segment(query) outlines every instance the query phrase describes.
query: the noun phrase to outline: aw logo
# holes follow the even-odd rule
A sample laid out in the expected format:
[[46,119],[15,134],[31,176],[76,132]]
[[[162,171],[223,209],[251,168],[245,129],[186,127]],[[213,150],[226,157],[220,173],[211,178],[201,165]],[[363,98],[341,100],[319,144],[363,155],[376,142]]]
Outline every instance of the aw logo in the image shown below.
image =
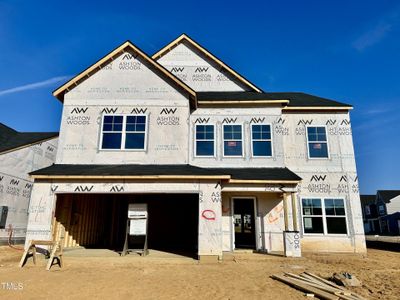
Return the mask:
[[300,125],[311,125],[313,121],[313,119],[309,120],[306,120],[302,119],[297,123],[298,127]]
[[122,192],[124,191],[124,187],[122,186],[114,185],[110,190],[110,192]]
[[283,125],[284,124],[286,120],[281,117],[278,117],[280,118],[276,120],[275,123]]
[[357,182],[358,180],[358,176],[353,177],[344,175],[342,177],[341,175],[340,182],[348,182],[349,180],[349,179],[353,182]]
[[131,114],[145,114],[147,112],[147,108],[133,108],[131,112]]
[[183,67],[173,67],[171,70],[172,73],[178,73],[183,72],[185,68]]
[[351,124],[349,120],[345,119],[344,118],[340,124],[341,125],[350,125]]
[[52,146],[48,146],[47,149],[47,151],[52,152],[54,151],[54,148]]
[[210,67],[198,67],[195,69],[195,73],[204,73],[208,72],[209,68]]
[[178,108],[163,108],[160,113],[160,115],[164,114],[168,115],[171,114],[175,114],[175,113],[177,109]]
[[116,113],[118,109],[119,108],[109,108],[105,107],[101,112],[102,113],[110,114],[112,113]]
[[89,188],[89,186],[85,186],[79,185],[81,186],[77,186],[74,191],[75,192],[91,192],[91,190],[92,190],[94,186],[92,184]]
[[26,189],[31,189],[33,185],[30,183],[26,183],[25,188]]
[[71,114],[85,114],[87,112],[88,108],[89,107],[83,108],[76,107],[72,109]]
[[11,185],[15,185],[15,186],[19,185],[19,180],[13,179],[11,179],[9,183]]
[[257,117],[259,118],[253,117],[250,122],[250,124],[253,123],[263,123],[265,121],[265,117],[261,118]]
[[334,120],[330,119],[326,121],[326,125],[331,125],[332,126],[336,124],[337,122],[337,120]]
[[224,118],[222,122],[222,124],[226,123],[227,124],[236,123],[237,119],[238,118]]
[[195,122],[193,123],[196,124],[207,124],[209,122],[210,118],[197,118]]
[[135,59],[139,56],[138,55],[137,53],[133,54],[129,53],[125,53],[123,57],[122,56],[122,60],[130,60]]
[[311,178],[310,182],[315,181],[317,182],[322,181],[322,182],[325,181],[325,180],[327,176],[328,175],[313,175]]

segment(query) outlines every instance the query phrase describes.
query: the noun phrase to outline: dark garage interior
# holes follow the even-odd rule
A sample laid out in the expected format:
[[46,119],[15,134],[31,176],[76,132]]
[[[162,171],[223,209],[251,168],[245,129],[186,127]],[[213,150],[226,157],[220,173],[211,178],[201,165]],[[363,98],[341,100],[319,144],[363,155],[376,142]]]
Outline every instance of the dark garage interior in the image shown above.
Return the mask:
[[[148,211],[148,248],[163,251],[186,254],[193,256],[197,255],[198,239],[198,194],[155,194],[57,194],[57,200],[55,216],[57,222],[61,223],[65,229],[64,247],[77,247],[110,249],[116,251],[121,251],[125,242],[126,228],[128,216],[128,204],[133,203],[147,203]],[[140,248],[144,242],[142,238],[135,236],[129,239],[129,248]]]

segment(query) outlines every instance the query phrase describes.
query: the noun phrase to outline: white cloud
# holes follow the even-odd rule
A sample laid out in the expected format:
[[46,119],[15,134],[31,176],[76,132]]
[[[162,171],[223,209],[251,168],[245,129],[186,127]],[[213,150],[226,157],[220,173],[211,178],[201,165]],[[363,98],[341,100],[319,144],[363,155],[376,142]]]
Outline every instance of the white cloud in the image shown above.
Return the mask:
[[373,29],[366,32],[356,39],[352,44],[353,48],[354,48],[359,51],[362,51],[367,48],[376,44],[382,40],[392,28],[392,24],[385,23],[381,23],[374,27]]
[[361,52],[367,48],[372,46],[382,41],[393,29],[399,25],[400,6],[396,6],[398,7],[392,9],[389,13],[381,17],[376,24],[376,25],[362,34],[352,42],[352,47]]
[[0,90],[0,97],[4,95],[16,93],[24,91],[37,89],[43,87],[52,85],[52,84],[67,80],[67,79],[71,77],[71,76],[67,75],[69,76],[59,76],[51,78],[46,80],[28,84],[19,86],[13,88],[2,90]]

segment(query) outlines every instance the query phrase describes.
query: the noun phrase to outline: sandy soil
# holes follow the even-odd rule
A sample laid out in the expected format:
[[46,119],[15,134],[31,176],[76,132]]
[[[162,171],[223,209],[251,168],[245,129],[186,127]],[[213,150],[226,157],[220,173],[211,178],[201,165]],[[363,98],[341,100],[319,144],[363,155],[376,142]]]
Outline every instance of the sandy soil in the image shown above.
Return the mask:
[[[303,293],[270,278],[270,275],[286,271],[297,273],[307,270],[327,277],[334,272],[346,271],[355,275],[364,285],[353,290],[370,299],[400,299],[400,253],[371,249],[365,257],[360,256],[336,254],[309,254],[302,258],[294,259],[258,254],[239,254],[232,260],[214,264],[201,264],[189,258],[137,257],[130,255],[126,257],[65,257],[65,268],[61,270],[56,265],[49,271],[45,270],[45,260],[41,259],[35,267],[31,259],[23,269],[17,268],[21,252],[5,247],[0,247],[0,299],[46,299],[50,298],[97,299],[262,299],[305,299]],[[9,289],[12,284],[15,289]]]

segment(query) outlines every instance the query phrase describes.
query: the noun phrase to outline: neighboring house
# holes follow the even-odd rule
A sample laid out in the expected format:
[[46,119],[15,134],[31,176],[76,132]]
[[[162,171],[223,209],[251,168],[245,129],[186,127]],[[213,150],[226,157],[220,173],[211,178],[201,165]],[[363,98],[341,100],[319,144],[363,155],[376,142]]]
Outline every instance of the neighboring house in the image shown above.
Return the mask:
[[371,233],[375,233],[379,225],[378,217],[375,203],[376,195],[360,195],[361,204],[363,217],[364,229],[364,230],[366,234]]
[[48,166],[55,162],[57,147],[58,133],[30,132],[18,132],[0,122],[0,244],[8,243],[9,233],[11,227],[13,231],[13,242],[20,242],[25,240],[26,229],[28,218],[28,207],[33,183],[33,179],[29,177],[28,173]]
[[361,202],[365,216],[364,221],[366,234],[396,235],[400,235],[400,190],[378,190],[376,195],[361,195]]
[[103,247],[111,249],[121,249],[125,239],[128,203],[144,203],[148,205],[148,242],[150,248],[177,251],[186,250],[200,256],[222,257],[224,251],[247,248],[268,252],[299,249],[299,242],[303,251],[348,252],[366,252],[349,113],[351,105],[303,93],[272,93],[263,91],[187,36],[183,35],[150,57],[130,42],[126,42],[56,90],[52,93],[63,105],[59,145],[55,165],[30,173],[35,180],[31,203],[27,239],[49,239],[56,228],[65,227],[65,246]]

